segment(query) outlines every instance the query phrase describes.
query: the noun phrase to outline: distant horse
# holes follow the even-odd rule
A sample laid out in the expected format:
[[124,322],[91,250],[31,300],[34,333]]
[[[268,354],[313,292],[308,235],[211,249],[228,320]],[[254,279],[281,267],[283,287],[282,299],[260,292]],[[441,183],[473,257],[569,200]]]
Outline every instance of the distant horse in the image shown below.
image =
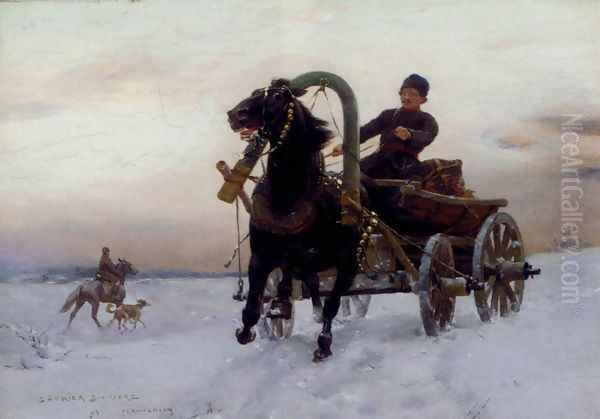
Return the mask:
[[117,287],[116,293],[109,287],[107,288],[100,279],[89,280],[78,286],[67,298],[60,312],[65,313],[74,305],[76,306],[71,313],[67,328],[69,328],[77,313],[87,301],[92,307],[91,317],[98,327],[102,327],[97,318],[97,315],[100,303],[113,303],[118,306],[122,304],[125,298],[126,292],[124,284],[126,275],[131,274],[135,275],[139,272],[131,263],[124,259],[118,259],[119,263],[115,267],[120,273],[120,280],[117,284],[113,285]]
[[358,263],[355,251],[360,238],[358,229],[340,223],[341,215],[340,192],[337,184],[324,176],[321,150],[333,136],[326,122],[314,116],[296,97],[306,94],[306,90],[292,89],[288,80],[280,79],[273,81],[269,87],[256,90],[227,113],[231,129],[236,132],[243,130],[259,130],[259,135],[268,140],[270,147],[266,173],[263,179],[257,186],[253,195],[253,211],[250,222],[250,237],[251,257],[248,270],[250,287],[245,308],[242,314],[243,327],[235,331],[239,344],[247,344],[255,339],[253,327],[259,320],[262,297],[269,273],[278,267],[283,267],[284,274],[292,275],[292,271],[296,271],[296,276],[310,286],[318,272],[334,267],[338,270],[335,285],[323,308],[323,327],[318,339],[318,347],[314,354],[314,360],[319,361],[331,355],[332,336],[331,331],[332,321],[339,311],[341,295],[349,289],[358,270]]

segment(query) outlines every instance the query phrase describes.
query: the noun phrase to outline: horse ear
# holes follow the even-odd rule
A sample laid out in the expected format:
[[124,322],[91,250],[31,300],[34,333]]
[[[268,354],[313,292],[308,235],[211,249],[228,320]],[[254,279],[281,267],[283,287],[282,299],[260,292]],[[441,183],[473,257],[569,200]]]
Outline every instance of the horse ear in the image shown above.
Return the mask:
[[303,89],[293,88],[292,90],[291,88],[292,94],[296,97],[300,97],[307,93],[307,89]]
[[290,91],[295,97],[299,97],[302,96],[307,93],[306,89],[291,88],[291,81],[288,79],[283,78],[279,78],[277,79],[273,79],[271,82],[270,86],[273,87],[287,87]]
[[281,87],[289,87],[290,85],[290,81],[289,79],[281,78],[276,78],[278,79],[273,79],[270,84],[270,87],[280,88]]

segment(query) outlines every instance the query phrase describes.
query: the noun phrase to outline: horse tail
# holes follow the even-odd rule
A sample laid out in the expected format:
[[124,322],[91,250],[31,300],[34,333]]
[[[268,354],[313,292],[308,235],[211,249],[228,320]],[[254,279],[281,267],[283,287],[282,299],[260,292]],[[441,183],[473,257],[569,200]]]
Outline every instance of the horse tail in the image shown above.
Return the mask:
[[110,314],[112,314],[116,312],[116,305],[112,303],[108,303],[106,307],[106,312]]
[[60,311],[60,313],[64,313],[68,311],[74,304],[78,298],[81,290],[82,285],[79,285],[67,298],[63,306]]

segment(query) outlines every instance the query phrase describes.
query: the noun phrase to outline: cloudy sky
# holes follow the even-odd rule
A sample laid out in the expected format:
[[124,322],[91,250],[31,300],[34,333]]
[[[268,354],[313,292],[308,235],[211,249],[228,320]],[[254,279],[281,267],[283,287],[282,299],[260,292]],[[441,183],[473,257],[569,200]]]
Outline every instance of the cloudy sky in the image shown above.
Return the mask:
[[[143,268],[221,269],[235,243],[234,208],[215,199],[221,182],[213,164],[221,158],[233,164],[243,147],[226,123],[225,111],[273,77],[291,77],[313,70],[328,70],[343,76],[355,90],[363,124],[382,110],[397,105],[397,90],[405,76],[415,71],[429,78],[432,90],[425,108],[439,120],[440,134],[422,157],[462,158],[467,184],[483,197],[506,197],[511,201],[508,209],[521,225],[529,251],[547,250],[560,232],[561,126],[568,114],[582,115],[578,155],[585,194],[580,201],[584,211],[583,241],[600,246],[600,19],[600,7],[596,1],[499,2],[423,1],[411,3],[391,1],[191,1],[145,0],[138,2],[100,0],[87,2],[0,2],[0,259],[0,263],[13,266],[96,263],[103,245]],[[321,101],[315,112],[327,118],[327,107]],[[333,107],[341,120],[337,101]]]

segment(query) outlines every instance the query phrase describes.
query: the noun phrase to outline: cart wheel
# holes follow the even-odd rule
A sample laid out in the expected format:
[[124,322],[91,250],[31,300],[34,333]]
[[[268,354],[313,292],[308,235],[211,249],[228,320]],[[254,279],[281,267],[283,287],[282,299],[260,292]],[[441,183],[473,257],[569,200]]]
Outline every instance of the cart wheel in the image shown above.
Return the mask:
[[425,331],[428,336],[437,336],[440,331],[448,329],[452,322],[454,317],[456,297],[445,294],[441,288],[439,280],[440,277],[453,277],[457,275],[450,268],[454,268],[454,260],[452,247],[450,242],[443,234],[436,234],[428,240],[425,251],[421,259],[419,273],[419,295],[420,311],[423,324]]
[[342,317],[349,317],[353,315],[358,318],[364,318],[367,314],[371,299],[371,295],[351,295],[353,296],[342,297],[341,301]]
[[499,313],[503,317],[509,315],[509,307],[514,312],[518,312],[523,301],[524,287],[524,280],[505,282],[497,281],[493,269],[497,264],[506,261],[522,262],[524,258],[524,247],[519,229],[513,218],[508,213],[498,212],[487,217],[476,238],[473,256],[473,278],[479,283],[483,285],[483,289],[474,292],[476,307],[481,320],[488,323],[491,318]]
[[295,309],[293,301],[292,304],[291,319],[279,319],[281,318],[273,319],[269,319],[271,325],[272,332],[272,336],[276,338],[288,338],[292,335],[293,331],[295,314]]
[[264,315],[268,312],[272,299],[276,297],[279,283],[282,279],[283,275],[280,269],[276,269],[268,277],[263,298],[263,304],[261,312],[261,318],[259,321],[258,327],[259,335],[263,338],[289,338],[292,334],[294,325],[295,311],[294,300],[290,299],[292,306],[291,315],[291,319],[273,318],[268,318]]

